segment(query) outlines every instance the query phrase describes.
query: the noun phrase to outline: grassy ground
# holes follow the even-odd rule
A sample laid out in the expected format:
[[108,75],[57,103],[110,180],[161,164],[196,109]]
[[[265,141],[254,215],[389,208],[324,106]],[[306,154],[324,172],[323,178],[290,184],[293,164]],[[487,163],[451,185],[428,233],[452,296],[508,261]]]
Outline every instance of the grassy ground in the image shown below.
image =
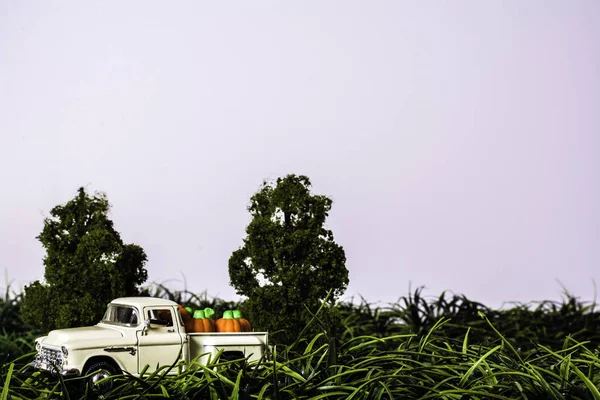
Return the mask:
[[[141,378],[117,377],[113,389],[104,398],[134,398],[291,399],[600,399],[600,315],[592,304],[584,304],[568,294],[563,302],[546,302],[516,305],[508,310],[494,310],[460,296],[444,294],[434,299],[424,299],[418,289],[389,307],[375,307],[366,302],[339,305],[341,322],[337,330],[301,338],[290,346],[276,346],[271,358],[252,364],[237,361],[217,362],[204,367],[192,361],[187,372],[174,376],[167,376],[164,369]],[[80,391],[77,380],[60,381],[37,373],[22,373],[33,353],[10,359],[5,354],[0,369],[1,400],[24,398],[82,398],[87,395]],[[187,293],[174,293],[158,286],[152,294],[202,306],[227,307],[229,303]],[[4,341],[23,338],[22,348],[28,347],[27,332],[5,333]],[[6,297],[0,306],[7,307]]]

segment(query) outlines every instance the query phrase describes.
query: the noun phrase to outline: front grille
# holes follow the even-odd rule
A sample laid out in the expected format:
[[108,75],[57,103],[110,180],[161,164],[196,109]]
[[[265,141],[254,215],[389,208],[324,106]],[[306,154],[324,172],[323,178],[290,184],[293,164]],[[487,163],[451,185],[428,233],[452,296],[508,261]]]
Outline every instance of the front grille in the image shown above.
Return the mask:
[[61,351],[59,350],[42,347],[39,352],[37,356],[35,361],[40,364],[41,364],[42,368],[49,370],[53,368],[50,366],[55,366],[62,369],[63,360]]

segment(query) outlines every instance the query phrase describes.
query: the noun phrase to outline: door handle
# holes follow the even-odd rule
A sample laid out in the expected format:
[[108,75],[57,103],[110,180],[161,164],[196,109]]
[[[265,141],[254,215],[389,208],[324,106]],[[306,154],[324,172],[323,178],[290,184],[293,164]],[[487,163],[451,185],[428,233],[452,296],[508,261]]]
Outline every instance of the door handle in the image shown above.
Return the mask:
[[167,330],[168,333],[172,333],[175,332],[175,329],[171,329]]

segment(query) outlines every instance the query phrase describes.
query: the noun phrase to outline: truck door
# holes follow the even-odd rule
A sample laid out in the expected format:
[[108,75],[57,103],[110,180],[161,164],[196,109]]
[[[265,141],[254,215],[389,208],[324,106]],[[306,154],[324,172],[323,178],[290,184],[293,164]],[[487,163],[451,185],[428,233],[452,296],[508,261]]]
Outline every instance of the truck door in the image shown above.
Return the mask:
[[182,345],[183,341],[181,329],[179,320],[174,313],[173,307],[161,307],[144,307],[144,320],[151,320],[158,323],[153,326],[137,332],[138,344],[138,374],[148,365],[147,372],[152,372],[161,366],[169,366],[179,360],[184,360],[185,358]]

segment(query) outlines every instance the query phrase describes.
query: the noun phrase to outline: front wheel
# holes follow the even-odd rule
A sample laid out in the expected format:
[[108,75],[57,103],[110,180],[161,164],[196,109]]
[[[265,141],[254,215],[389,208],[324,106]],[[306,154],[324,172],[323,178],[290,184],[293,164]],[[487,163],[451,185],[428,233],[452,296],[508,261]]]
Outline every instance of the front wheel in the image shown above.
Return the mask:
[[84,372],[85,377],[84,383],[84,387],[96,394],[104,394],[111,390],[113,386],[113,379],[103,379],[116,375],[118,372],[118,368],[111,363],[104,361],[99,361],[91,364]]

